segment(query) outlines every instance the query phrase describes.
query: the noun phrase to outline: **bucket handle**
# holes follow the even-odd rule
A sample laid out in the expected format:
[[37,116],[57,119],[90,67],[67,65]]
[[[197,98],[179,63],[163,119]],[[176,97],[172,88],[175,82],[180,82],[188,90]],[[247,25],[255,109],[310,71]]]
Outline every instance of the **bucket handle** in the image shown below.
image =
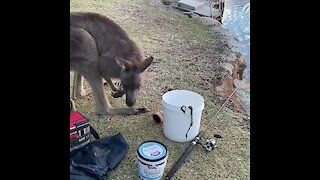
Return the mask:
[[[191,117],[190,124],[190,125],[187,131],[185,137],[186,135],[186,140],[188,136],[188,132],[189,132],[191,127],[193,124],[193,110],[192,106],[188,106],[188,107],[190,110]],[[181,112],[182,110],[185,115],[186,113],[186,106],[184,105],[182,106],[181,107]]]

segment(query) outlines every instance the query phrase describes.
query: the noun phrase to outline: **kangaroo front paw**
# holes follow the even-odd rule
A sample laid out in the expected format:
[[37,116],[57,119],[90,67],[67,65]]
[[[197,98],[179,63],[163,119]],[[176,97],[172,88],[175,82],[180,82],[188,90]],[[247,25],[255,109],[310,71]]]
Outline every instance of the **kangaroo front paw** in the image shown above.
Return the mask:
[[116,82],[113,84],[119,88],[122,88],[122,83],[120,82]]
[[118,87],[114,87],[113,90],[115,92],[112,92],[112,97],[117,98],[121,97],[125,94],[122,86],[121,82],[115,82],[114,85]]
[[123,90],[117,90],[119,91],[112,92],[111,96],[115,98],[117,98],[121,97],[125,94]]
[[121,82],[116,82],[112,84],[114,85],[113,86],[112,90],[116,92],[124,90],[123,89],[123,87]]

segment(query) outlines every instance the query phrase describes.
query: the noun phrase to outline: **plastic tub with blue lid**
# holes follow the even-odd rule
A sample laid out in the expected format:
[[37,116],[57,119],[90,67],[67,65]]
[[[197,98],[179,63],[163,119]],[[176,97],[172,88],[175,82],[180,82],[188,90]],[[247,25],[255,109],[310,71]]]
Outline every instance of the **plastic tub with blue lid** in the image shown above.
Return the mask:
[[168,151],[165,145],[159,142],[155,141],[146,141],[141,144],[137,150],[138,165],[138,169],[139,177],[144,180],[160,180],[163,175],[165,166],[166,166],[168,154]]

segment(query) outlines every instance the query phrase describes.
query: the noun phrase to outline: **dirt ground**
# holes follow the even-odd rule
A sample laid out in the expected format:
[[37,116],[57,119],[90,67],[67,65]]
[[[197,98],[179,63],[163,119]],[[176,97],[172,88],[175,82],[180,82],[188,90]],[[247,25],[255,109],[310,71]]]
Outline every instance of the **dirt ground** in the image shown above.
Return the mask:
[[[95,114],[94,102],[91,95],[75,101],[78,110],[90,119],[93,127],[97,129],[101,136],[111,136],[118,132],[123,134],[129,145],[129,150],[126,156],[116,169],[110,173],[109,179],[138,179],[137,170],[137,160],[135,152],[139,144],[148,140],[156,140],[165,144],[170,152],[165,170],[165,175],[174,163],[182,154],[189,143],[178,143],[171,141],[164,136],[161,124],[156,124],[152,119],[151,114],[161,110],[161,99],[163,94],[171,89],[185,89],[197,92],[205,98],[205,108],[202,115],[201,129],[203,129],[222,104],[224,99],[215,95],[206,82],[212,77],[222,59],[221,53],[225,53],[226,49],[220,44],[222,38],[212,33],[208,27],[196,19],[187,17],[177,10],[162,4],[160,0],[96,0],[92,1],[84,0],[70,0],[71,11],[90,11],[104,14],[119,24],[148,56],[152,55],[155,59],[146,72],[146,77],[137,101],[136,107],[146,107],[152,111],[148,113],[134,116],[110,116],[100,117]],[[249,179],[250,167],[250,124],[243,115],[231,108],[232,104],[228,103],[227,107],[218,115],[202,139],[202,143],[208,138],[212,138],[215,133],[219,134],[223,137],[217,149],[208,153],[200,145],[195,148],[190,158],[179,170],[175,175],[175,179]],[[111,97],[111,89],[107,85],[106,92],[110,103],[115,107],[125,107],[124,98],[115,99]]]

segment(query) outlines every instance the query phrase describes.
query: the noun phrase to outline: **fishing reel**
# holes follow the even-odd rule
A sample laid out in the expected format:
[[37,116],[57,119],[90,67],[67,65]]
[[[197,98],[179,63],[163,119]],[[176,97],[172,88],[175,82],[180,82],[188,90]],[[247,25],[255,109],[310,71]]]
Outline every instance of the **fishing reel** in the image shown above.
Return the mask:
[[209,152],[210,151],[214,150],[217,146],[218,139],[220,139],[223,137],[217,134],[216,135],[215,133],[214,138],[210,139],[207,139],[205,143],[205,144],[200,143],[199,140],[197,143],[202,145],[205,149],[205,150]]

